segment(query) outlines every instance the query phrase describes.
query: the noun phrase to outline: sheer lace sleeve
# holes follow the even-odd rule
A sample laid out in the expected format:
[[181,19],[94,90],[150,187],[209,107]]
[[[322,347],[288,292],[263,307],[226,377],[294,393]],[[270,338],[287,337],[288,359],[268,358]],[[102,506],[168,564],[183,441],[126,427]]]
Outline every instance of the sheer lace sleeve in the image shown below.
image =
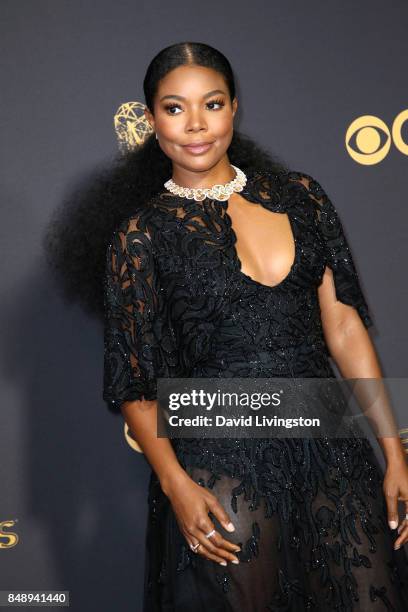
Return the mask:
[[326,260],[326,264],[332,269],[337,299],[344,303],[355,307],[366,329],[374,324],[364,295],[361,287],[359,278],[349,245],[345,235],[343,226],[337,210],[319,182],[309,175],[302,173],[294,173],[299,180],[306,186],[316,209],[316,224],[323,243]]
[[160,296],[159,280],[155,264],[151,240],[147,231],[143,231],[138,224],[138,216],[133,216],[122,223],[112,236],[106,252],[106,268],[104,292],[105,315],[104,332],[104,367],[103,398],[112,412],[119,413],[122,402],[126,400],[156,399],[156,355],[160,338],[159,308]]

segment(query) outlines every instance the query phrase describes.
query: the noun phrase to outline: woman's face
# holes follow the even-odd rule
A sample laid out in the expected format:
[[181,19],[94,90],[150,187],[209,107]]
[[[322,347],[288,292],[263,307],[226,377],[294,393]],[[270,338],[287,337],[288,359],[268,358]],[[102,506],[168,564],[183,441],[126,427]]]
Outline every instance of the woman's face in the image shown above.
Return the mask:
[[[210,68],[193,65],[176,67],[160,81],[153,109],[154,115],[146,109],[146,117],[156,132],[161,149],[172,161],[174,166],[178,166],[184,170],[196,172],[210,169],[225,157],[233,135],[233,120],[237,107],[236,97],[231,104],[226,84],[221,74]],[[195,143],[209,143],[208,147],[192,149],[185,146]]]

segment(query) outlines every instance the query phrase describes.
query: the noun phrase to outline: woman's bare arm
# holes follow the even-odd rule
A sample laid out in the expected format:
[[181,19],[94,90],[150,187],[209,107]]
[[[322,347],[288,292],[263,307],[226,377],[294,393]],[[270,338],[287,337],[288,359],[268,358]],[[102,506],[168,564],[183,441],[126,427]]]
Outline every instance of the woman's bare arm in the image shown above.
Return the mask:
[[[336,297],[332,271],[327,267],[321,284],[319,288],[319,298],[324,334],[329,351],[341,374],[344,378],[367,379],[381,379],[383,376],[374,345],[355,308],[338,301]],[[398,434],[393,437],[377,437],[387,462],[405,460],[405,451]]]
[[240,551],[238,546],[227,540],[218,532],[209,539],[204,536],[215,527],[208,514],[210,510],[223,527],[229,532],[233,531],[234,527],[228,514],[212,493],[194,482],[180,464],[169,439],[164,437],[157,437],[157,413],[158,407],[157,400],[124,401],[121,406],[121,411],[132,434],[137,441],[160,482],[161,488],[172,504],[179,526],[190,546],[200,542],[201,546],[198,552],[208,559],[226,565],[227,561],[238,563],[237,557],[231,553]]
[[[373,343],[356,309],[337,300],[332,271],[326,267],[322,282],[318,289],[323,329],[329,351],[343,377],[357,379],[383,379],[381,369]],[[394,545],[396,549],[408,541],[408,519],[403,520],[399,526],[398,505],[398,500],[405,501],[405,511],[408,515],[408,469],[405,451],[397,431],[395,436],[376,436],[383,451],[387,465],[383,487],[388,510],[388,519],[390,527],[395,530],[398,526],[399,536]],[[388,410],[386,402],[380,401],[377,413],[381,410],[382,405]],[[391,416],[385,414],[385,421],[387,425],[391,420]],[[362,392],[366,391],[364,381],[362,381]],[[380,422],[384,415],[379,415]]]
[[169,439],[157,437],[157,400],[139,400],[135,401],[126,401],[121,404],[121,412],[133,436],[137,441],[160,482],[163,492],[167,495],[170,484],[174,481],[186,479],[187,475],[178,460]]

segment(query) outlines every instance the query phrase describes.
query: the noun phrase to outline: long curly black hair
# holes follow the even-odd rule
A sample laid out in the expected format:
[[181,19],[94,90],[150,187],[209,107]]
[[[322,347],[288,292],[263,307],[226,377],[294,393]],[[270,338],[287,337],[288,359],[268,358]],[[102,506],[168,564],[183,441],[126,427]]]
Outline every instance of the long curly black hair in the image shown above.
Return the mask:
[[[162,190],[164,182],[172,176],[172,162],[162,151],[154,134],[150,134],[142,145],[130,150],[119,152],[108,165],[97,172],[89,183],[76,189],[53,213],[43,237],[43,246],[48,264],[64,299],[70,302],[78,301],[87,313],[103,320],[103,284],[106,249],[113,233],[121,221],[132,214],[135,206],[148,205],[152,196]],[[231,65],[221,52],[207,44],[195,42],[180,42],[162,49],[149,64],[143,84],[146,107],[153,113],[155,98],[160,80],[172,70],[182,65],[196,65],[211,68],[223,75],[232,101],[236,92],[235,81]],[[232,140],[227,151],[229,161],[246,172],[254,169],[265,170],[273,173],[288,170],[287,166],[275,156],[264,150],[249,137],[234,129]]]

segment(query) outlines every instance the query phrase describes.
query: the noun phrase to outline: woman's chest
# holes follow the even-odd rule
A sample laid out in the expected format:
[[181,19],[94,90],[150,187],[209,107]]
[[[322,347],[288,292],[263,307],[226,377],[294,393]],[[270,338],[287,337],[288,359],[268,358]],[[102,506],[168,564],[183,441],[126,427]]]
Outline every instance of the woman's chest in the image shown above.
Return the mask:
[[206,295],[221,298],[229,297],[232,286],[250,289],[258,289],[264,300],[275,295],[281,299],[284,294],[294,297],[296,293],[316,286],[321,280],[325,265],[323,246],[311,216],[294,208],[282,214],[266,211],[251,220],[250,228],[246,230],[245,221],[225,211],[203,211],[203,215],[162,215],[159,223],[155,224],[155,254],[161,280],[169,296],[181,291],[192,298]]

